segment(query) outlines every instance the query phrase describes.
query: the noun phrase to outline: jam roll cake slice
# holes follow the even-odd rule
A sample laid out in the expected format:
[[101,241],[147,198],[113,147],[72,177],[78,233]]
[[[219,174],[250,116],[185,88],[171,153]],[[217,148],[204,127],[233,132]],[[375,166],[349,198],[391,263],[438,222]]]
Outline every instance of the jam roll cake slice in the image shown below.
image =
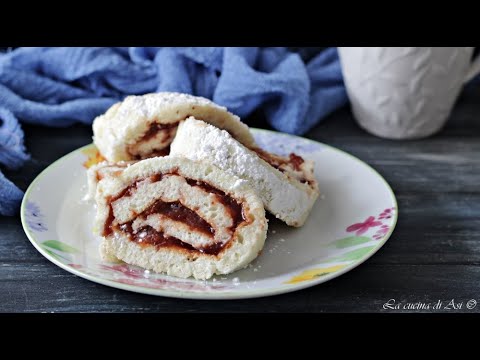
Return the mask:
[[175,140],[171,145],[171,155],[184,156],[193,160],[202,160],[209,161],[226,172],[248,181],[251,186],[257,191],[267,210],[289,225],[298,227],[304,224],[312,207],[319,195],[318,185],[314,175],[314,165],[312,161],[306,160],[296,154],[292,154],[288,157],[284,157],[273,154],[254,146],[248,148],[237,141],[227,132],[191,117],[180,124]]
[[262,202],[247,182],[224,172],[210,163],[193,161],[185,158],[168,156],[143,160],[127,167],[119,173],[111,172],[98,182],[96,194],[97,213],[95,230],[103,237],[101,249],[105,258],[113,258],[157,272],[184,278],[192,276],[197,279],[207,279],[216,274],[227,274],[245,267],[257,257],[264,245],[267,229],[267,222]]
[[139,96],[128,96],[121,102],[114,105],[104,114],[96,118],[93,123],[94,143],[105,158],[110,162],[137,160],[158,156],[164,156],[169,154],[169,146],[175,136],[179,122],[190,116],[195,117],[227,131],[239,141],[248,146],[253,145],[254,141],[247,126],[240,121],[239,117],[227,111],[225,107],[220,106],[207,99],[184,94],[168,92],[161,92]]
[[95,196],[98,182],[104,178],[108,176],[116,176],[120,175],[122,171],[136,161],[121,161],[116,163],[112,163],[107,161],[102,162],[97,164],[90,167],[87,171],[87,192],[83,199],[86,201],[91,201],[95,199]]

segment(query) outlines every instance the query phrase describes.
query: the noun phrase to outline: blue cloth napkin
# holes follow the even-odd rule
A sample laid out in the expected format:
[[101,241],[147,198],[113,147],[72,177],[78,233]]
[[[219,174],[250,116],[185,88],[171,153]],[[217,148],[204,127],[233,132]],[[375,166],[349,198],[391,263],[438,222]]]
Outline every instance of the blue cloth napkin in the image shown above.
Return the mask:
[[[145,48],[141,47],[123,48],[58,48],[21,48],[0,55],[0,164],[10,169],[15,169],[21,166],[29,157],[23,144],[23,132],[18,122],[60,127],[68,126],[76,122],[90,124],[95,116],[105,112],[107,108],[127,95],[163,91],[174,91],[188,93],[209,98],[243,118],[259,107],[264,109],[268,122],[277,130],[294,134],[303,134],[334,110],[348,102],[343,82],[336,48],[327,48],[305,62],[299,54],[284,48],[224,48],[220,47],[188,48]],[[23,193],[0,173],[0,215],[11,215],[16,213]]]

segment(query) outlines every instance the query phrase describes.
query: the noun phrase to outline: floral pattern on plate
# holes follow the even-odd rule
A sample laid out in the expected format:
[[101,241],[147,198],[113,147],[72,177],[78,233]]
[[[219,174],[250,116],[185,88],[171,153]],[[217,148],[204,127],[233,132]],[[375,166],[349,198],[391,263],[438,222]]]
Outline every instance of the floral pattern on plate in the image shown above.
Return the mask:
[[231,286],[197,281],[189,279],[177,279],[168,277],[160,274],[156,274],[138,267],[123,263],[119,264],[98,264],[93,267],[85,267],[80,264],[70,263],[69,266],[83,272],[95,275],[101,274],[105,278],[120,283],[144,288],[183,291],[201,292],[217,290],[225,290]]
[[26,220],[29,227],[32,231],[37,232],[44,232],[48,230],[48,229],[44,221],[44,216],[41,211],[39,206],[35,202],[31,201],[27,201],[25,208]]
[[355,223],[346,228],[346,233],[355,232],[355,236],[348,236],[332,242],[327,246],[338,249],[342,252],[332,257],[326,257],[321,263],[326,264],[336,262],[342,262],[342,264],[335,265],[323,268],[319,268],[306,270],[287,281],[286,284],[294,284],[310,280],[336,272],[344,268],[348,265],[360,260],[369,253],[376,247],[375,243],[384,238],[389,233],[391,226],[391,221],[396,211],[396,207],[391,207],[384,210],[378,217],[370,216],[363,222]]
[[94,165],[95,165],[106,160],[100,153],[98,149],[94,146],[88,146],[81,150],[82,153],[87,156],[87,158],[83,163],[82,165],[87,169]]

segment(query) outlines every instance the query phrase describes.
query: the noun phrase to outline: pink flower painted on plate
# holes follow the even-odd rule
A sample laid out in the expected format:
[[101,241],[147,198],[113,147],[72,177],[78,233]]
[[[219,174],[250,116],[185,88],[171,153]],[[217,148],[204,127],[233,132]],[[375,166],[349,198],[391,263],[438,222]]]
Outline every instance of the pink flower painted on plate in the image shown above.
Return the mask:
[[374,236],[373,237],[374,239],[379,240],[385,237],[388,232],[389,232],[390,228],[388,225],[382,225],[376,232]]
[[383,228],[379,229],[377,233],[380,235],[384,236],[389,232],[389,228],[387,227],[385,228]]
[[117,272],[118,272],[129,277],[133,279],[139,279],[144,278],[144,271],[140,269],[132,268],[129,266],[125,264],[120,264],[122,265],[115,265],[111,266],[105,265],[101,265],[101,268],[105,270],[111,270]]
[[357,236],[361,235],[368,231],[371,227],[375,227],[383,224],[379,221],[375,221],[375,217],[374,216],[370,216],[362,223],[357,223],[353,224],[346,228],[347,233],[348,232],[356,232]]
[[388,208],[383,211],[379,216],[379,220],[388,219],[392,218],[393,216],[393,212],[397,209],[394,207],[390,208]]
[[142,286],[136,280],[127,278],[119,278],[121,279],[116,279],[117,282],[129,285],[138,286]]
[[189,291],[193,290],[194,291],[206,291],[214,289],[224,289],[228,287],[224,285],[216,285],[204,283],[193,281],[184,282],[167,280],[161,279],[151,279],[151,281],[161,287],[164,286],[174,286],[178,289]]
[[111,280],[125,284],[155,289],[171,289],[176,290],[199,291],[215,290],[228,288],[228,286],[222,285],[210,285],[210,284],[186,281],[185,282],[179,281],[169,280],[156,278],[154,274],[153,277],[146,276],[147,273],[143,269],[129,266],[128,264],[112,265],[105,265],[101,264],[100,269],[107,271],[112,271],[117,274],[121,275],[121,277],[116,277]]

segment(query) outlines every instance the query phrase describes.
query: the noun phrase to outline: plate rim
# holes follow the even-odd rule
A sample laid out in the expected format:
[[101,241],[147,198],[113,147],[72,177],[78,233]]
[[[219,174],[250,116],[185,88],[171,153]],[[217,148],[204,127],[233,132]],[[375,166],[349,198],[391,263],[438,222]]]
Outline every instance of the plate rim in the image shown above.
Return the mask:
[[30,184],[25,192],[21,203],[20,212],[21,223],[24,231],[27,237],[36,250],[48,260],[59,267],[75,275],[90,281],[106,286],[137,293],[174,298],[205,300],[228,300],[254,298],[264,297],[283,294],[292,292],[315,286],[333,279],[342,275],[354,269],[364,263],[381,249],[390,238],[397,224],[399,211],[398,204],[394,191],[382,175],[368,163],[349,153],[343,150],[328,144],[308,138],[272,130],[255,128],[249,128],[254,132],[265,132],[272,133],[276,135],[284,135],[298,138],[304,141],[312,142],[328,148],[333,151],[339,152],[357,162],[361,163],[381,179],[388,191],[396,209],[390,229],[383,239],[378,242],[375,247],[362,258],[348,265],[341,269],[318,278],[303,282],[294,284],[282,284],[271,288],[252,290],[213,292],[198,292],[183,290],[173,290],[149,288],[136,285],[125,284],[93,275],[87,273],[63,263],[58,260],[43,249],[30,231],[26,221],[25,215],[26,203],[36,183],[42,179],[46,174],[59,164],[83,149],[92,146],[93,142],[78,148],[64,155],[53,162],[40,172]]

